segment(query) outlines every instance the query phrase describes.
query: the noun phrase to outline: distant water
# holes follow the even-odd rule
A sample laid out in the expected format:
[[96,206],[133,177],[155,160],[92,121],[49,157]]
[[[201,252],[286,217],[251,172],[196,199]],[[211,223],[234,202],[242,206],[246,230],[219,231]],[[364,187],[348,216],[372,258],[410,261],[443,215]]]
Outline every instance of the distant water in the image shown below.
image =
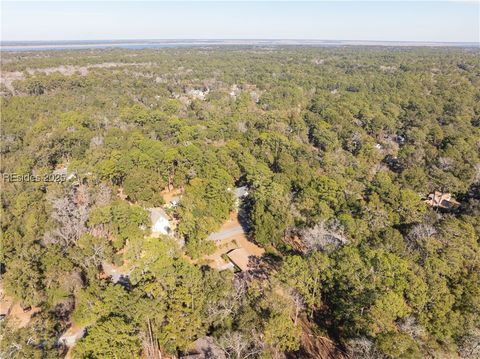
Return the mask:
[[147,49],[164,48],[210,46],[310,46],[314,47],[337,46],[383,46],[394,47],[398,46],[402,47],[407,46],[446,47],[470,47],[479,48],[479,43],[446,43],[424,42],[375,41],[325,40],[246,40],[150,40],[86,41],[73,41],[13,42],[0,42],[0,51],[16,52],[39,51],[54,50],[59,51],[63,50],[98,49],[110,49],[114,48],[131,49]]

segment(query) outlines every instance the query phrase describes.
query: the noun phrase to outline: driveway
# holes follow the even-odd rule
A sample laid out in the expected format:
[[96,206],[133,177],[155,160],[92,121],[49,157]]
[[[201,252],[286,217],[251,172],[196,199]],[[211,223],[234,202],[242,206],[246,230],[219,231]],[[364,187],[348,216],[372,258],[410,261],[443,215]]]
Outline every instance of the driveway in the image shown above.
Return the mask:
[[207,237],[208,240],[219,241],[223,240],[227,238],[235,236],[240,234],[244,234],[244,231],[241,225],[231,228],[222,230],[218,232],[212,234]]

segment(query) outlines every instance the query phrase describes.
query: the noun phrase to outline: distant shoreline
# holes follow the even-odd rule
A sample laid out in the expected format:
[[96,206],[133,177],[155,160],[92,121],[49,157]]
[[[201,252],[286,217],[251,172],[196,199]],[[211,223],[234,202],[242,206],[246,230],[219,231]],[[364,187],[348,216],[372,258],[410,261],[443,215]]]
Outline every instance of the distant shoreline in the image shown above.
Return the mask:
[[199,40],[188,39],[184,40],[93,40],[89,41],[85,40],[69,41],[6,41],[0,42],[0,51],[29,51],[54,50],[87,49],[128,48],[132,49],[176,47],[193,46],[320,46],[372,46],[395,47],[454,47],[479,48],[480,44],[473,42],[425,42],[403,41],[371,41],[349,40],[309,40],[253,39],[229,39]]

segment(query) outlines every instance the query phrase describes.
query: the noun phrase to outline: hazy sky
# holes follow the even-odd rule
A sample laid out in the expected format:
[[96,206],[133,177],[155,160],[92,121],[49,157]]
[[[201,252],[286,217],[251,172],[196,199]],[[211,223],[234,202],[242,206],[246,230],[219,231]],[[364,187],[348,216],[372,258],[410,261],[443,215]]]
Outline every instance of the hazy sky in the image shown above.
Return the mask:
[[2,1],[1,27],[3,40],[72,40],[111,39],[192,39],[220,38],[225,39],[306,39],[431,41],[480,42],[480,1],[363,1],[322,1],[312,2],[290,1],[276,2],[272,1],[258,2],[249,1],[239,2],[230,1],[218,2],[197,1],[193,2],[175,1],[165,2],[119,1],[67,1],[45,2]]

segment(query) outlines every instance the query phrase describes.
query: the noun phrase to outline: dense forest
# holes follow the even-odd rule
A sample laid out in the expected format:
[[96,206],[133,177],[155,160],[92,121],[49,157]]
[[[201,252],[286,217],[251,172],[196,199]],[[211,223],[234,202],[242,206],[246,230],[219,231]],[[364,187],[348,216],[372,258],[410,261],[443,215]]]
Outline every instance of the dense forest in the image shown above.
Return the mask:
[[[7,358],[237,358],[480,358],[480,57],[478,48],[289,47],[209,47],[132,50],[127,49],[2,52],[1,117],[1,246],[2,300],[19,304],[27,320],[22,325],[13,314],[2,315],[0,357]],[[261,257],[250,257],[249,270],[213,269],[206,258],[215,251],[215,243],[207,238],[222,226],[236,206],[231,188],[247,188],[248,192],[239,205],[248,239],[266,251]],[[176,224],[173,234],[153,236],[148,208],[161,207]],[[114,282],[108,272],[108,268],[129,268],[126,277]],[[170,206],[162,193],[177,190],[181,195],[178,205]],[[60,339],[75,328],[82,329],[73,344]]]

